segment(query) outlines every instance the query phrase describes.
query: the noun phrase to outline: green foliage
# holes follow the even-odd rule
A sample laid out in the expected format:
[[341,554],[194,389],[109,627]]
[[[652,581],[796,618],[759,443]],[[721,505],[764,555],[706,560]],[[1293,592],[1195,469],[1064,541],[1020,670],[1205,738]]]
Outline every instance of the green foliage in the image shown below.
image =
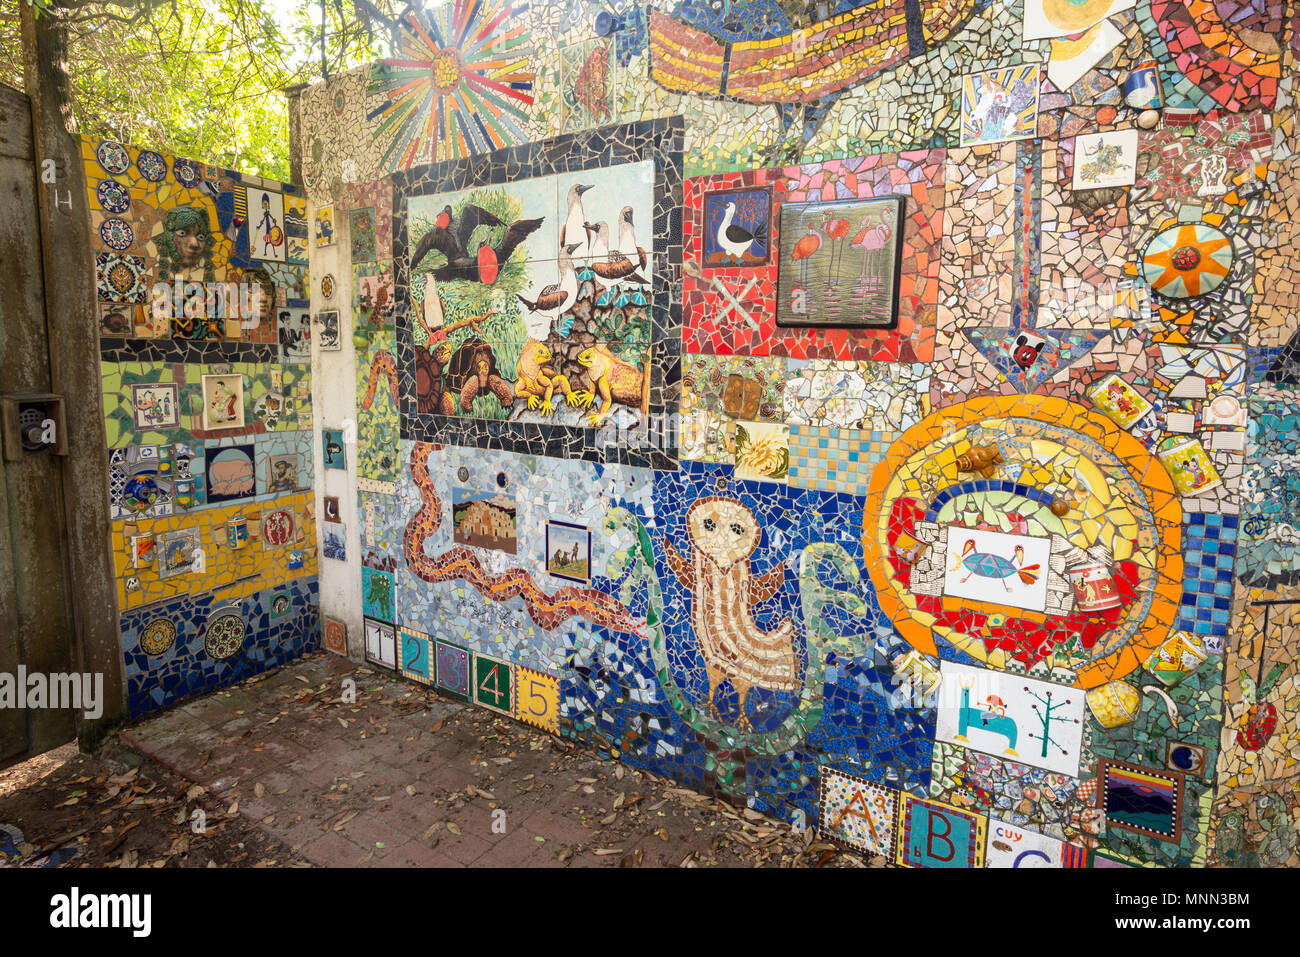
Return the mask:
[[[37,16],[57,16],[67,27],[73,114],[79,130],[92,139],[109,138],[244,172],[289,180],[288,107],[283,88],[316,79],[321,74],[319,5],[285,0],[141,0],[134,4],[72,0],[34,0]],[[386,38],[377,34],[372,42],[351,6],[326,3],[327,66],[333,74],[384,55]],[[0,15],[0,82],[23,89],[21,33],[17,16]],[[396,0],[374,0],[386,15],[401,7]]]
[[607,311],[598,307],[587,329],[594,334],[598,340],[609,344],[613,352],[621,359],[640,368],[649,354],[650,321],[648,308],[642,306],[627,305],[615,307]]

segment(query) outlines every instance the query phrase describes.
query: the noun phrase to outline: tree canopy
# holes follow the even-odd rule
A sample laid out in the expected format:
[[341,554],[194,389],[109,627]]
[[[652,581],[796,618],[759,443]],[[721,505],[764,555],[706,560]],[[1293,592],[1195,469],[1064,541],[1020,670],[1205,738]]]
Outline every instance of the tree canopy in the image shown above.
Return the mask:
[[[288,108],[283,88],[321,77],[321,4],[297,0],[8,0],[0,5],[0,82],[23,89],[23,61],[17,4],[32,2],[38,15],[59,17],[66,24],[73,111],[79,130],[91,138],[109,138],[283,181],[289,178]],[[387,39],[382,28],[371,31],[350,2],[329,0],[324,4],[326,67],[332,75],[384,55]],[[404,5],[393,0],[376,0],[362,9],[390,16]]]

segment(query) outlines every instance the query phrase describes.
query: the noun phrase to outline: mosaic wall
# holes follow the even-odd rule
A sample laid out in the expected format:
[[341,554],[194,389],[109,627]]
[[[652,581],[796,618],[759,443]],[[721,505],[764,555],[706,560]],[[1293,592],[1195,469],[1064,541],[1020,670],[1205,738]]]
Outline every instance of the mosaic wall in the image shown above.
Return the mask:
[[318,290],[356,345],[356,476],[366,657],[405,677],[906,866],[1295,866],[1300,776],[1294,634],[1300,622],[1300,541],[1293,526],[1300,350],[1296,343],[1297,166],[1294,4],[1137,0],[803,4],[773,0],[491,3],[413,13],[392,58],[308,89],[301,99],[304,174],[318,247],[339,243],[353,263],[351,307]]
[[316,562],[310,303],[307,297],[307,199],[299,189],[108,141],[83,141],[95,254],[113,550],[129,712],[138,715],[240,680],[318,646],[320,630]]

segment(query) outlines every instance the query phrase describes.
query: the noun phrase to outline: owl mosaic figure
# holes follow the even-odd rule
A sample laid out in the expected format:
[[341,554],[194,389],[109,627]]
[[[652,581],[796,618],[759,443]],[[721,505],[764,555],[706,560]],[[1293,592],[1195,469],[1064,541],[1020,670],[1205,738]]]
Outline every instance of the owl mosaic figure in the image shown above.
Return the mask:
[[709,679],[709,709],[718,717],[714,696],[721,682],[729,680],[739,696],[741,714],[736,727],[748,727],[745,706],[750,687],[757,686],[773,691],[797,691],[800,687],[800,663],[794,644],[794,624],[788,617],[766,632],[754,620],[751,607],[772,597],[782,584],[785,569],[779,564],[762,575],[751,575],[750,557],[759,543],[761,530],[751,510],[734,499],[710,495],[695,502],[686,514],[686,531],[691,544],[690,554],[683,557],[669,541],[665,541],[666,556],[680,584],[693,594],[692,623]]

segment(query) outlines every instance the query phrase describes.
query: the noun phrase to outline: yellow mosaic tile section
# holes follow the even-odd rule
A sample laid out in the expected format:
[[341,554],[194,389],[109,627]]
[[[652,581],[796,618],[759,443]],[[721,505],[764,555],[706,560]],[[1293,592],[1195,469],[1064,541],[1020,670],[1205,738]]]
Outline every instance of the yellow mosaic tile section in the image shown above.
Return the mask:
[[[147,520],[116,520],[112,530],[113,557],[119,607],[124,611],[167,599],[240,584],[248,594],[317,573],[316,536],[313,493],[304,492],[264,502],[210,506],[195,511]],[[186,572],[165,578],[159,576],[157,556],[152,564],[133,568],[132,545],[134,537],[153,535],[156,544],[165,533],[188,530],[197,532],[204,557],[204,572]],[[291,540],[280,546],[263,544],[262,521],[269,513],[287,510],[295,521]],[[239,548],[231,548],[227,538],[228,522],[241,518],[247,521],[247,541]],[[290,553],[296,550],[301,551],[303,562],[300,568],[289,568]],[[139,580],[140,589],[128,591],[127,583],[132,578]]]

